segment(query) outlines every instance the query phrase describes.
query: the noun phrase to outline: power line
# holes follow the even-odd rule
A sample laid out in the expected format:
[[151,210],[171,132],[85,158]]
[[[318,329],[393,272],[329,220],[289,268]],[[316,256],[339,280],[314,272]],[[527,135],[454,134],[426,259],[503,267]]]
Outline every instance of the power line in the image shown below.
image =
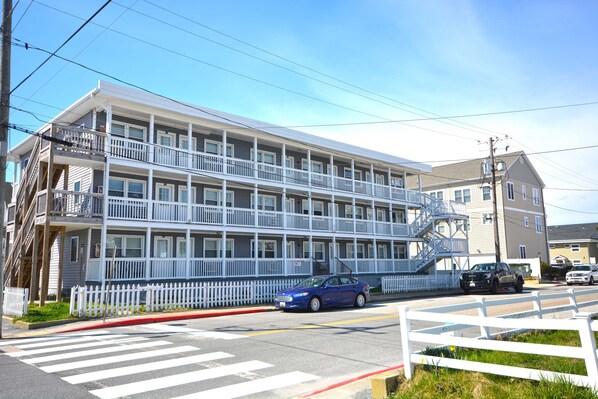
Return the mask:
[[53,52],[37,67],[18,84],[10,91],[9,95],[15,91],[24,83],[44,65],[61,49],[81,31],[88,23],[104,9],[112,0],[107,0],[107,1],[72,34]]

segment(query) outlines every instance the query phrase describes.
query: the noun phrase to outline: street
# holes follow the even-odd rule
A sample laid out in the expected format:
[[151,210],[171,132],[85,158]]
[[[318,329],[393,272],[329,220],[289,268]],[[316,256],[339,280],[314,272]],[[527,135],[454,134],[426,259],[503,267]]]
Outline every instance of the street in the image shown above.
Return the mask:
[[[489,300],[518,295],[510,291],[493,296],[483,294],[432,297],[420,299],[370,303],[363,309],[348,308],[327,310],[317,313],[291,312],[270,312],[189,320],[170,323],[156,323],[34,338],[0,340],[1,398],[38,397],[101,398],[131,397],[136,398],[231,398],[240,397],[281,398],[302,397],[340,382],[402,364],[398,310],[399,305],[421,308],[469,302],[482,295]],[[550,286],[542,289],[548,292],[567,288]],[[367,392],[358,392],[355,397],[369,397]],[[511,306],[499,313],[514,312]]]

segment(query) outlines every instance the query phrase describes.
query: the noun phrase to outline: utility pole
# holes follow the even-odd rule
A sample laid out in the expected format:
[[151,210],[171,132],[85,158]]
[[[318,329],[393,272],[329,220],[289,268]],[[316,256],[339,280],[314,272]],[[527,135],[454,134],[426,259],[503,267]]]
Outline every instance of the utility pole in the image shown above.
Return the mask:
[[0,76],[0,340],[2,337],[2,323],[3,309],[4,287],[4,259],[6,246],[5,239],[5,229],[6,183],[5,184],[6,176],[7,152],[8,144],[7,140],[8,134],[10,96],[10,75],[11,53],[12,10],[12,0],[3,0],[1,35]]
[[496,167],[494,155],[494,141],[492,136],[489,141],[490,149],[490,160],[492,193],[493,213],[494,236],[495,252],[495,258],[497,263],[501,261],[500,250],[500,246],[498,224],[497,198],[496,189]]

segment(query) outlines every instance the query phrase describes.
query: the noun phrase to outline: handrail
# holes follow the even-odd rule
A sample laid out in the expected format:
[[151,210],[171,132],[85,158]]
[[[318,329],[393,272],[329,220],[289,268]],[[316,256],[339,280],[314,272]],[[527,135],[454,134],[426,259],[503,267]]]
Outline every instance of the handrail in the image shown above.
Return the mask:
[[325,271],[327,270],[325,265],[324,265],[320,262],[314,257],[312,257],[313,263],[314,261],[318,268],[318,271]]
[[341,260],[337,257],[334,258],[344,267],[349,270],[349,276],[352,276],[353,270]]

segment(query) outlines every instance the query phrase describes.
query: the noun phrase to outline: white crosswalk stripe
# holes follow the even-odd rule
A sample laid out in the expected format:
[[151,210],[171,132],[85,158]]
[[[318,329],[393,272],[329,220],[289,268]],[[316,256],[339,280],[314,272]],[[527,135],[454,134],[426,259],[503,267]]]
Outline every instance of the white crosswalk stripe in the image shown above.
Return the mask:
[[[91,394],[103,399],[149,395],[166,398],[174,396],[173,392],[187,393],[179,398],[213,398],[224,399],[262,393],[318,379],[317,376],[300,372],[289,372],[277,375],[270,375],[276,372],[274,365],[257,360],[235,361],[234,355],[220,351],[198,353],[202,348],[190,345],[178,346],[163,339],[156,339],[97,331],[91,334],[79,334],[16,340],[7,345],[0,346],[0,352],[6,351],[5,355],[35,366],[44,372],[56,375],[68,383],[89,389]],[[163,332],[204,338],[229,340],[241,337],[233,334],[197,330],[179,326],[159,325],[155,330]],[[206,385],[199,382],[212,380]],[[267,370],[256,375],[257,370]],[[202,391],[201,386],[210,386]],[[239,378],[247,381],[239,383]],[[190,394],[195,388],[199,391]]]

